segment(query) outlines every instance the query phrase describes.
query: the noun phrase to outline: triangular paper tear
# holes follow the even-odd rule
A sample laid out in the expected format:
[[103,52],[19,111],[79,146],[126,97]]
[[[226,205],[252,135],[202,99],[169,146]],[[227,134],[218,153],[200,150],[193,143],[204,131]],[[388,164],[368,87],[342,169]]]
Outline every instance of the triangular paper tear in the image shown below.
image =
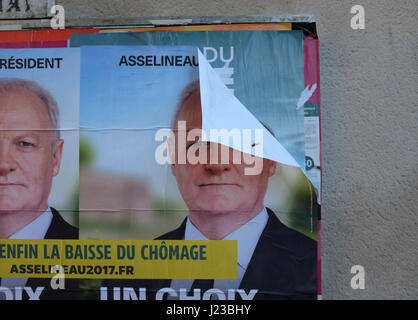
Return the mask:
[[[206,133],[206,137],[201,137],[206,141],[217,143],[221,143],[218,138],[210,136],[211,129],[218,130],[225,129],[229,131],[236,129],[241,130],[252,130],[252,140],[250,144],[244,145],[245,141],[239,145],[233,145],[231,139],[222,142],[222,144],[234,149],[257,156],[275,161],[286,165],[300,167],[296,160],[293,157],[280,143],[251,113],[232,93],[224,84],[216,72],[211,66],[198,48],[200,88],[202,112],[202,130]],[[257,148],[258,142],[254,133],[256,129],[263,130],[263,135],[262,148]]]

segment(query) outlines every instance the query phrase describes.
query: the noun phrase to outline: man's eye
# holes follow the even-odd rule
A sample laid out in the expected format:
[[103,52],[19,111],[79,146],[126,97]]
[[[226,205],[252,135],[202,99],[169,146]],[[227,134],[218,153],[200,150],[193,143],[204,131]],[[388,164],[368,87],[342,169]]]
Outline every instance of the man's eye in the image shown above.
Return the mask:
[[27,147],[32,147],[35,145],[31,143],[26,141],[19,141],[19,143],[18,143],[20,147],[29,148]]

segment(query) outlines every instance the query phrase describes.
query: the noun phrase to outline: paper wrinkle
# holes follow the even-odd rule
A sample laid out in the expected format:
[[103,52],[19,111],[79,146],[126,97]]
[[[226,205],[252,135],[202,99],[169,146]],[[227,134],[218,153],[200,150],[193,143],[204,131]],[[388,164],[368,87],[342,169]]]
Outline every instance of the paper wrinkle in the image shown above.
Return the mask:
[[8,129],[0,128],[0,131],[79,131],[80,129],[79,127],[73,128],[42,128],[44,129],[37,128],[33,128],[27,127],[25,128],[18,128]]
[[241,146],[233,146],[231,141],[222,144],[239,151],[275,161],[285,165],[300,167],[296,160],[293,157],[269,131],[251,113],[232,93],[225,85],[198,48],[199,72],[202,112],[202,129],[207,135],[201,140],[211,142],[220,143],[218,139],[214,139],[209,134],[211,129],[219,130],[224,129],[229,131],[236,129],[241,131],[250,129],[252,133],[252,144],[256,144],[259,142],[254,140],[254,130],[258,129],[263,131],[262,152],[261,154],[256,147],[240,145]]
[[160,126],[155,126],[144,128],[145,127],[138,128],[140,127],[133,127],[129,128],[123,127],[116,128],[112,127],[111,128],[97,127],[92,127],[80,126],[80,130],[87,131],[151,131],[164,129],[169,130],[166,125],[162,125]]

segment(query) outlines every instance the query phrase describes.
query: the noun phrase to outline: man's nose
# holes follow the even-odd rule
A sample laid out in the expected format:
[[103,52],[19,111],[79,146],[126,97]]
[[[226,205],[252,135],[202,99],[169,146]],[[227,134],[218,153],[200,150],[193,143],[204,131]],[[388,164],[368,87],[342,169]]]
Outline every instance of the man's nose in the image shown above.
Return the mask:
[[205,165],[205,170],[214,175],[219,175],[226,172],[231,170],[231,165],[229,164],[213,164],[209,163]]
[[16,170],[16,165],[15,161],[12,156],[9,149],[6,145],[0,143],[0,176],[5,176],[12,172]]
[[221,174],[227,171],[230,171],[231,167],[231,158],[232,154],[230,151],[231,149],[223,145],[215,143],[210,143],[208,153],[207,164],[205,165],[205,169],[212,174],[217,175]]

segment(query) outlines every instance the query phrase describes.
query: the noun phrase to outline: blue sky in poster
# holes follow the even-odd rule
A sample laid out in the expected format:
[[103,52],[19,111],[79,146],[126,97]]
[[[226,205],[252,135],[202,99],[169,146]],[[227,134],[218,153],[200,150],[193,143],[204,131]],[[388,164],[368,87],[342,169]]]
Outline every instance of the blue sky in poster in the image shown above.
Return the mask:
[[82,47],[81,80],[82,85],[81,98],[82,105],[81,112],[81,125],[83,129],[126,129],[141,130],[168,127],[180,92],[189,83],[198,78],[198,67],[146,67],[119,65],[123,57],[143,55],[144,56],[195,56],[197,52],[193,47],[126,46],[116,47],[109,46],[107,47]]

